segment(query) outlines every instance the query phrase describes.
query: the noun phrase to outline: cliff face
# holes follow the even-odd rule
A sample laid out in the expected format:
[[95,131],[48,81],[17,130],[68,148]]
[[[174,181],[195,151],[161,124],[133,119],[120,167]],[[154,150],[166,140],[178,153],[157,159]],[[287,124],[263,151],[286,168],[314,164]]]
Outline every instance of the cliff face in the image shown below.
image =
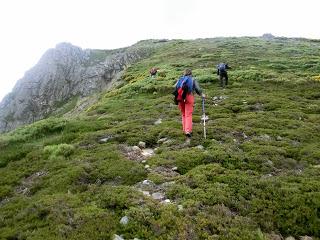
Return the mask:
[[73,97],[78,96],[83,97],[107,88],[113,79],[118,78],[122,71],[129,65],[151,54],[151,48],[134,46],[122,49],[114,50],[85,50],[68,43],[60,43],[54,49],[50,49],[42,56],[37,65],[27,72],[24,77],[17,82],[12,92],[6,96],[0,104],[0,132],[9,131],[19,126],[27,124],[44,118],[54,111],[57,105],[66,102]]

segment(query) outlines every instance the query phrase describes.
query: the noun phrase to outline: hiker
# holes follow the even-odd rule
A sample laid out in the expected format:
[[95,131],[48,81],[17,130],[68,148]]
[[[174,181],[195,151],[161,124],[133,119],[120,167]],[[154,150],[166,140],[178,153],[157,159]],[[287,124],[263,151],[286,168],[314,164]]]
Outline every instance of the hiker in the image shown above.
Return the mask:
[[224,86],[228,85],[228,78],[227,69],[231,69],[232,68],[228,66],[228,63],[221,63],[217,65],[217,75],[219,75],[220,82],[220,86],[222,87],[226,87]]
[[186,69],[183,76],[179,78],[179,79],[176,84],[175,89],[175,94],[178,105],[181,112],[182,118],[182,123],[183,131],[187,138],[190,139],[192,134],[192,116],[194,104],[194,94],[192,93],[196,92],[200,97],[201,95],[204,99],[205,98],[205,94],[204,94],[199,86],[198,82],[192,77],[192,73],[191,69]]
[[157,71],[160,69],[158,68],[154,67],[150,69],[150,75],[151,77],[155,77],[157,73]]

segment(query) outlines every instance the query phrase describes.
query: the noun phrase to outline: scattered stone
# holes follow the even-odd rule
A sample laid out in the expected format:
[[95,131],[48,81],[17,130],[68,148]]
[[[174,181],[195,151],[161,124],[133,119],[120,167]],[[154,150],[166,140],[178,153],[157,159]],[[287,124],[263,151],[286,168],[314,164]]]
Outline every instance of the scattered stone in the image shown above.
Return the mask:
[[151,195],[153,199],[158,200],[162,200],[166,197],[161,193],[159,192],[156,192]]
[[313,240],[313,238],[308,236],[302,236],[301,235],[300,240]]
[[205,148],[201,145],[196,146],[197,149],[203,150]]
[[291,236],[290,236],[286,238],[284,239],[286,240],[295,240],[295,238]]
[[272,240],[283,240],[283,239],[280,235],[273,233],[269,234],[267,234],[267,239]]
[[42,171],[38,171],[40,172],[36,172],[23,180],[21,184],[21,185],[16,188],[16,193],[19,194],[25,195],[29,195],[31,194],[30,190],[35,183],[41,180],[39,179],[48,174],[48,172]]
[[120,223],[120,224],[125,225],[127,225],[129,221],[129,218],[126,216],[125,216],[121,218]]
[[151,167],[149,165],[145,165],[145,169],[149,169]]
[[148,196],[150,196],[150,192],[148,191],[142,191],[143,195]]
[[179,175],[180,174],[176,172],[171,168],[163,166],[158,166],[154,168],[153,172],[157,173],[165,177],[166,177],[170,178],[175,177]]
[[174,140],[168,139],[168,140],[163,143],[165,144],[170,144],[174,142]]
[[35,175],[37,177],[43,176],[47,175],[47,172],[43,171],[38,171],[40,172],[36,172]]
[[139,240],[141,239],[135,238],[132,240]]
[[106,136],[100,139],[99,140],[100,143],[103,143],[107,142],[113,138],[112,136]]
[[265,141],[270,141],[271,139],[271,138],[268,134],[264,134],[260,136],[259,135],[259,139]]
[[191,138],[186,138],[184,146],[185,145],[187,146],[190,145],[191,141]]
[[7,197],[4,198],[4,199],[0,201],[0,206],[1,206],[9,202],[11,200]]
[[30,191],[28,187],[23,186],[19,186],[21,187],[18,187],[16,191],[18,194],[29,195]]
[[158,120],[153,123],[156,125],[158,125],[162,123],[162,119],[160,117]]
[[175,184],[175,181],[171,181],[169,182],[165,182],[161,184],[161,187],[164,188],[170,187],[171,185]]
[[113,240],[124,240],[124,238],[123,237],[116,234],[114,234],[114,236]]
[[169,199],[166,199],[160,203],[167,204],[171,203],[171,200]]
[[267,165],[272,166],[275,164],[270,160],[269,159],[266,163]]
[[147,179],[145,180],[143,180],[142,184],[145,185],[153,185],[155,184],[151,181]]
[[177,171],[178,170],[178,166],[177,168],[176,166],[171,169],[173,171]]
[[137,146],[133,146],[132,149],[132,151],[139,152],[142,150]]
[[141,140],[138,144],[139,148],[142,149],[146,148],[146,143],[142,141]]
[[144,160],[141,161],[143,164],[147,162],[148,161],[144,159]]
[[165,142],[166,140],[167,142],[167,138],[162,138],[158,140],[157,143],[160,144]]
[[272,177],[273,175],[269,173],[270,174],[267,174],[260,177],[263,179],[264,179]]
[[295,140],[293,140],[292,143],[293,146],[299,146],[300,144],[300,142]]
[[150,157],[154,155],[154,150],[152,149],[143,149],[141,154],[145,157]]
[[250,110],[260,112],[264,110],[264,105],[261,103],[255,103],[254,105],[250,106]]
[[181,205],[179,205],[177,206],[179,211],[182,211],[183,210],[183,206]]
[[280,136],[277,136],[276,139],[278,141],[282,141],[284,139]]

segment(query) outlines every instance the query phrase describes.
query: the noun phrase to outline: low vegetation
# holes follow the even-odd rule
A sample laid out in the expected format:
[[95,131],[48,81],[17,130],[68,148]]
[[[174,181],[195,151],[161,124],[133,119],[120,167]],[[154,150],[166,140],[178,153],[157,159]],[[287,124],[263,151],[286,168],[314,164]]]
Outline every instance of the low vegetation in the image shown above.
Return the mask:
[[[218,38],[190,41],[175,40],[167,42],[149,58],[129,67],[121,78],[125,83],[103,94],[99,101],[83,114],[64,119],[60,114],[0,136],[0,239],[113,239],[116,234],[126,239],[281,239],[292,235],[297,239],[304,235],[320,240],[320,81],[320,42],[303,39],[284,39],[276,38],[268,41],[260,38]],[[201,123],[201,100],[198,96],[195,103],[193,136],[190,145],[186,145],[181,129],[180,114],[172,99],[173,85],[185,68],[190,68],[206,94],[207,139],[203,139],[203,127]],[[229,72],[230,84],[225,89],[219,88],[214,65],[226,60],[232,68]],[[148,158],[132,146],[138,145],[140,141],[155,152]],[[154,66],[161,68],[155,78],[148,77],[148,70]],[[164,194],[162,201],[151,196],[155,192]],[[121,222],[124,215],[129,220],[125,223]]]

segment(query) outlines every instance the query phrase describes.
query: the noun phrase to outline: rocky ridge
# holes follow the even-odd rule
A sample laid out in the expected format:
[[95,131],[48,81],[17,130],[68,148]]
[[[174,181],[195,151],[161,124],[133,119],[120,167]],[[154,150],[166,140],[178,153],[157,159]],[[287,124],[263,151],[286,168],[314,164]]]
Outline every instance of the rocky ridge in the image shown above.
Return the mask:
[[112,83],[120,78],[121,74],[129,65],[134,63],[151,54],[156,43],[152,45],[141,44],[137,44],[127,48],[112,50],[96,50],[88,49],[84,50],[69,43],[59,43],[54,49],[50,49],[45,53],[34,67],[25,73],[24,77],[17,82],[11,93],[6,96],[0,104],[0,133],[9,131],[19,126],[25,125],[46,118],[58,108],[69,101],[73,98],[81,98],[106,89],[110,88]]

